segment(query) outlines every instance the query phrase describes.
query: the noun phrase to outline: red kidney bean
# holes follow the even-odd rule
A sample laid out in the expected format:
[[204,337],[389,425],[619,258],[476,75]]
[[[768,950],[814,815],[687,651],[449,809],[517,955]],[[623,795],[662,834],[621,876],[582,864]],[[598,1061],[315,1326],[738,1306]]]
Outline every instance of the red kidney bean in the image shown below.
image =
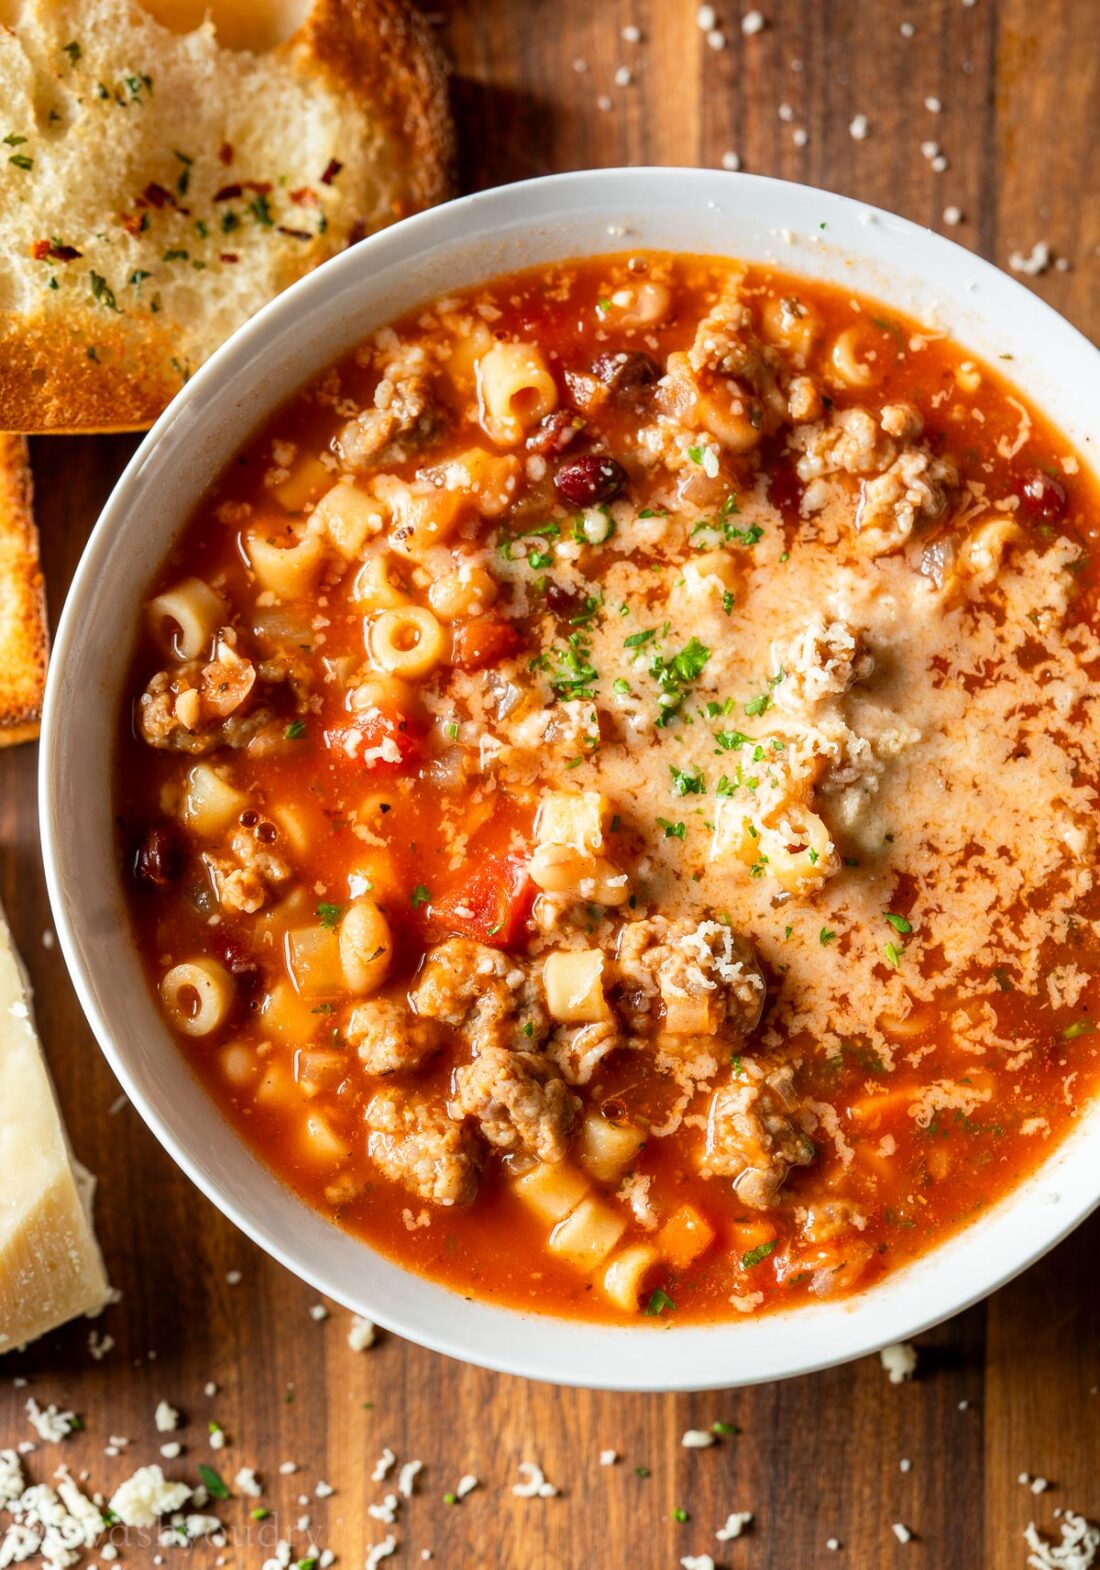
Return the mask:
[[137,850],[134,862],[134,874],[138,880],[156,888],[165,888],[177,880],[183,871],[186,859],[184,845],[178,833],[168,826],[158,825],[148,830]]
[[559,495],[567,502],[578,507],[587,507],[609,502],[619,495],[627,481],[626,471],[617,460],[608,456],[590,454],[575,459],[562,465],[555,474],[554,483]]
[[592,363],[592,373],[614,393],[631,393],[658,380],[661,374],[660,368],[650,356],[639,351],[602,352]]
[[1020,490],[1021,509],[1034,521],[1053,522],[1064,515],[1067,505],[1067,494],[1064,487],[1056,478],[1039,468],[1027,470],[1021,477]]
[[584,430],[585,422],[575,411],[568,409],[558,409],[545,416],[527,439],[526,446],[531,451],[544,456],[561,456]]

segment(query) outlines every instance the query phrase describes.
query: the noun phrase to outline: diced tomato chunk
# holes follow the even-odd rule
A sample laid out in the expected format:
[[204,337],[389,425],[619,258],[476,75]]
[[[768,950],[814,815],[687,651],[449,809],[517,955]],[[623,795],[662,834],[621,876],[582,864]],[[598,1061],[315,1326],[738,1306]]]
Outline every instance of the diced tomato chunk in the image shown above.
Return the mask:
[[375,773],[392,775],[410,772],[419,761],[421,754],[420,738],[413,731],[407,716],[399,712],[375,708],[367,711],[353,723],[325,731],[326,746],[334,756]]
[[452,635],[451,663],[465,671],[475,671],[496,663],[517,653],[522,644],[522,638],[514,626],[491,617],[477,617],[455,626]]
[[515,855],[489,857],[458,887],[431,904],[428,914],[433,921],[440,926],[498,948],[506,948],[515,941],[532,905],[535,888],[528,874],[526,859]]

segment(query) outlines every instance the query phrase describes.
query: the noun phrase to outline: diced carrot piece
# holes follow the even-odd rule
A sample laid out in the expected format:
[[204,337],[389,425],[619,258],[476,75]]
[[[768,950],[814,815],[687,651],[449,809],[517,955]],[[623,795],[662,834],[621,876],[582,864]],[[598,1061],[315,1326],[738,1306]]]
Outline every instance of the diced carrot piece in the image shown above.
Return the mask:
[[735,1252],[739,1255],[750,1253],[763,1245],[774,1241],[777,1236],[776,1226],[764,1219],[731,1223],[731,1231]]
[[658,1233],[657,1241],[661,1252],[669,1263],[677,1270],[683,1270],[708,1248],[715,1238],[715,1230],[707,1219],[690,1204],[685,1204],[670,1216]]

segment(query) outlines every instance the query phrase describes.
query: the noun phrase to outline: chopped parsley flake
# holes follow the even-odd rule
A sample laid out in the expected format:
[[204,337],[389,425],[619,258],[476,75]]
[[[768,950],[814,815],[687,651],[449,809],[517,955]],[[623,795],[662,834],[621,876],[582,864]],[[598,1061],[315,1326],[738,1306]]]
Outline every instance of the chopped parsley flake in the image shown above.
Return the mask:
[[316,907],[315,914],[322,927],[330,930],[335,928],[340,919],[343,910],[339,904],[323,902]]
[[1092,1032],[1096,1028],[1093,1021],[1086,1019],[1082,1019],[1064,1028],[1061,1032],[1062,1037],[1066,1039],[1073,1039]]
[[417,884],[412,893],[411,898],[411,903],[414,909],[418,909],[423,904],[430,902],[431,898],[430,890],[424,884]]
[[686,837],[686,824],[682,821],[674,822],[658,817],[656,821],[663,829],[665,838],[674,838],[683,841]]
[[[675,1304],[664,1289],[658,1287],[652,1292],[644,1311],[649,1316],[659,1316],[667,1310],[675,1311]],[[643,1468],[636,1469],[637,1475],[649,1475],[648,1470]]]
[[205,1463],[199,1463],[198,1468],[199,1475],[203,1485],[211,1497],[221,1500],[226,1500],[231,1497],[229,1488],[216,1470]]
[[304,721],[300,720],[295,720],[286,726],[284,733],[285,739],[292,740],[302,739],[306,733],[306,726]]
[[894,930],[903,935],[911,933],[913,929],[911,923],[905,918],[893,912],[884,912],[884,917]]
[[696,764],[687,770],[681,770],[669,764],[673,793],[678,796],[684,796],[705,793],[705,780],[700,768]]
[[748,1269],[753,1268],[765,1260],[774,1250],[776,1246],[775,1239],[760,1244],[751,1250],[743,1254],[741,1262],[743,1268]]
[[819,942],[821,946],[826,947],[836,938],[836,931],[823,927],[819,933]]
[[900,947],[892,942],[888,942],[884,948],[884,956],[891,968],[898,969],[905,951],[904,947]]

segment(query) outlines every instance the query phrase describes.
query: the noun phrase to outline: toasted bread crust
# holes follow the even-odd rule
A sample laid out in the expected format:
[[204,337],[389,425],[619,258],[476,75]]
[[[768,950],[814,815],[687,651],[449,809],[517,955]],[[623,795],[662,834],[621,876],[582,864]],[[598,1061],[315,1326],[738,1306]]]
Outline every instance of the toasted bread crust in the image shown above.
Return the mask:
[[[403,0],[316,0],[303,25],[277,49],[302,73],[322,77],[335,92],[363,103],[396,149],[395,166],[403,172],[403,186],[394,192],[393,221],[447,197],[453,189],[454,146],[444,61],[426,21]],[[0,316],[0,431],[46,434],[130,431],[148,428],[180,388],[180,377],[173,372],[174,336],[172,321],[150,317],[112,321],[102,312],[96,319],[94,342],[77,326],[51,316]],[[359,224],[346,238],[347,245],[363,237],[367,226]],[[301,274],[300,269],[286,277],[283,288]]]
[[407,148],[407,191],[397,219],[447,198],[454,190],[454,136],[449,104],[447,69],[427,21],[401,0],[317,0],[305,22],[282,48],[306,47],[320,69],[339,90],[366,98],[384,118],[391,136]]
[[48,632],[43,579],[39,562],[38,539],[32,511],[32,486],[26,441],[21,437],[0,434],[0,747],[32,739],[38,735],[48,653]]

